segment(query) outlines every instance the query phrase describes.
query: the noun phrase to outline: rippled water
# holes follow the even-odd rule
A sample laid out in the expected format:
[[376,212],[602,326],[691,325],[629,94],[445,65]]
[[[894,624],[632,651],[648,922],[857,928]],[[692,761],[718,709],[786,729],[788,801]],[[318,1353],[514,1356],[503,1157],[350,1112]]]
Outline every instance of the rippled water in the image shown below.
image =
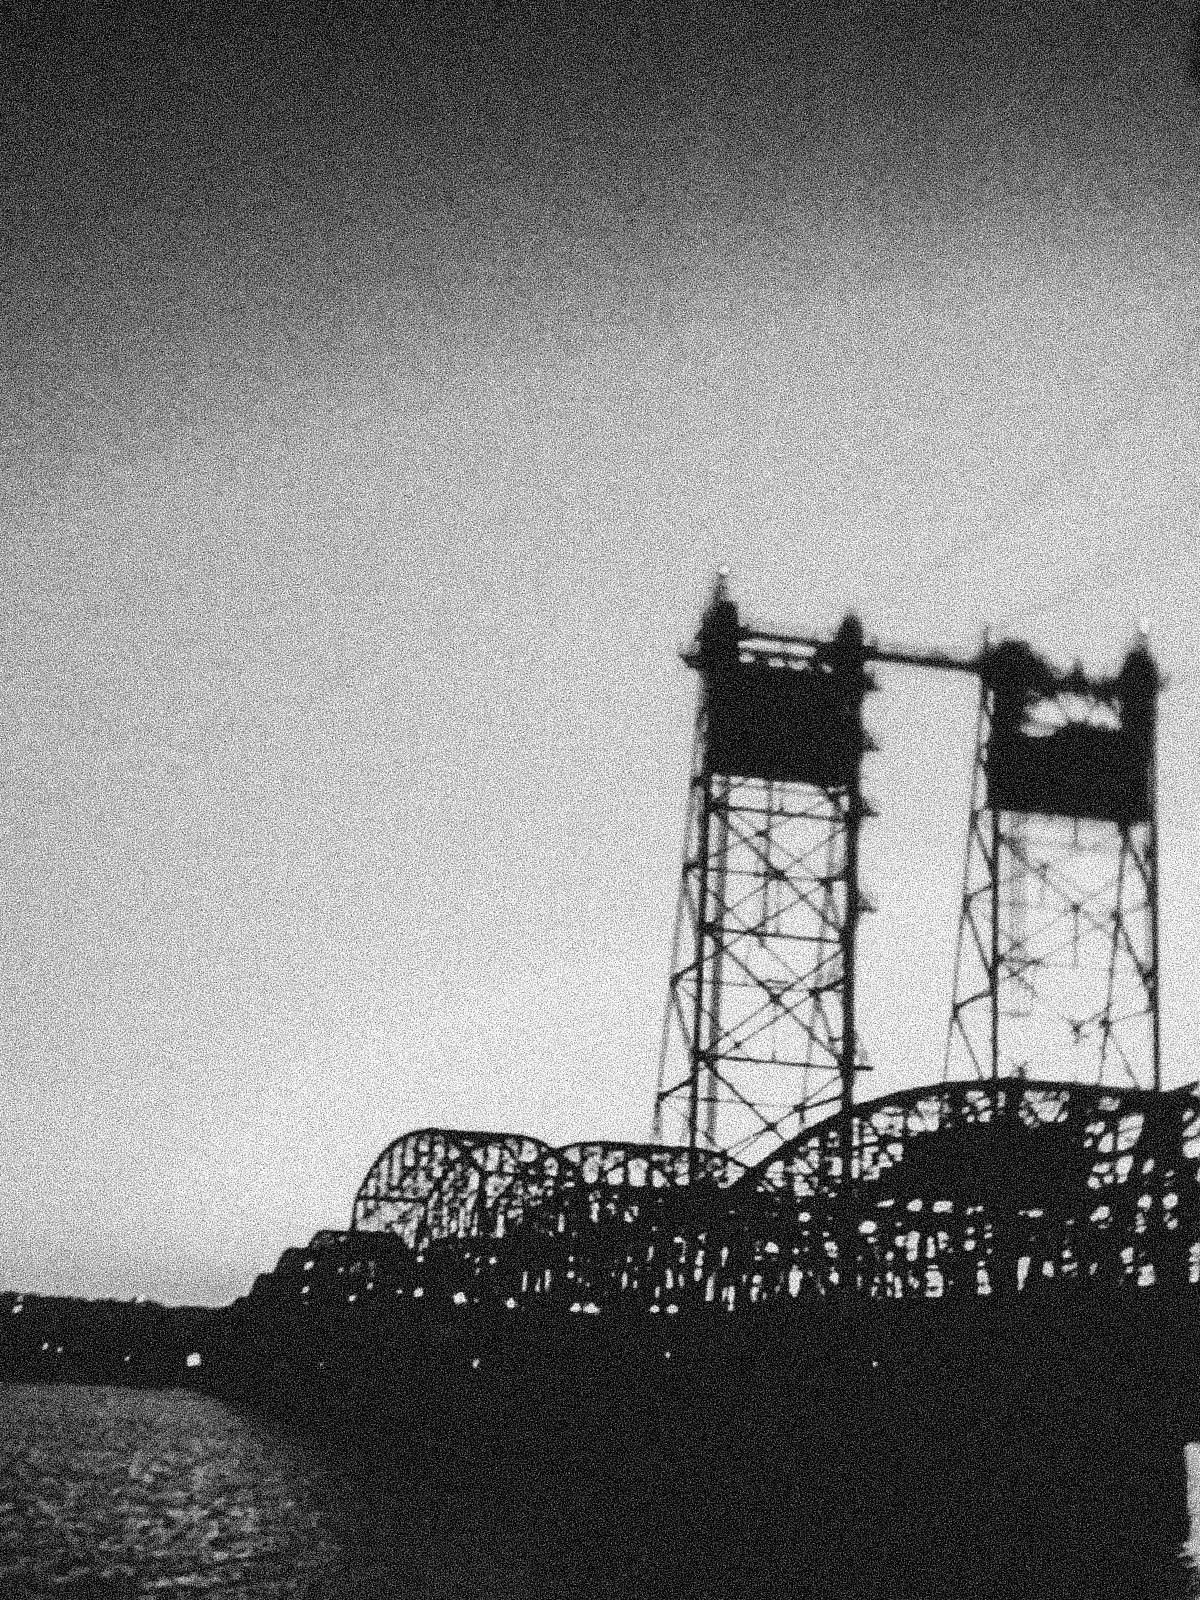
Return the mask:
[[161,1594],[334,1595],[354,1579],[345,1530],[338,1522],[336,1485],[320,1455],[230,1411],[219,1402],[188,1392],[99,1388],[9,1386],[0,1391],[0,1450],[3,1460],[0,1507],[0,1593]]
[[[641,1600],[646,1574],[633,1580],[587,1542],[588,1506],[542,1505],[523,1527],[494,1516],[468,1474],[458,1488],[423,1497],[420,1484],[376,1454],[370,1467],[348,1447],[297,1434],[193,1392],[98,1388],[0,1386],[0,1595],[6,1600],[53,1594],[98,1600],[173,1594],[333,1600],[369,1594],[373,1600],[537,1600],[544,1595],[583,1592]],[[1188,1446],[1189,1494],[1193,1540],[1181,1555],[1178,1594],[1200,1593],[1195,1577],[1200,1519],[1200,1447]],[[811,1593],[795,1573],[777,1573],[769,1593],[779,1597]],[[896,1586],[882,1569],[872,1594],[922,1593],[919,1579]],[[1122,1582],[1119,1592],[1140,1600],[1143,1589]],[[724,1582],[711,1591],[714,1596],[734,1593]]]
[[397,1472],[377,1448],[368,1455],[275,1425],[196,1392],[93,1387],[0,1385],[0,1597],[5,1600],[51,1595],[99,1600],[175,1594],[260,1599],[345,1600],[370,1593],[374,1600],[516,1600],[545,1592],[518,1548],[493,1525],[466,1483],[461,1496],[439,1490],[435,1499]]

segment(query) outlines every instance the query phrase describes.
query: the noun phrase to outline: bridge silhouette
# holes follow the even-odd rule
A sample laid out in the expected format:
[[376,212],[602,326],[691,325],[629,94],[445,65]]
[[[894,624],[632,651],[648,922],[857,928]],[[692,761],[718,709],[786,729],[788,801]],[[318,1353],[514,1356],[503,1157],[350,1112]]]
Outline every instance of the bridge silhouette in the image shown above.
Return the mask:
[[[1200,1098],[1195,1085],[1164,1087],[1159,1019],[1156,715],[1161,680],[1142,638],[1108,677],[1052,667],[1019,642],[986,643],[972,658],[872,644],[852,617],[828,640],[746,627],[721,581],[686,658],[701,682],[674,948],[650,1140],[550,1144],[525,1133],[425,1128],[392,1139],[364,1173],[344,1227],[319,1230],[223,1311],[160,1313],[143,1381],[187,1383],[382,1447],[378,1482],[445,1498],[457,1484],[516,1527],[541,1504],[605,1551],[587,1560],[630,1594],[938,1595],[1060,1593],[1186,1594],[1175,1555],[1187,1531],[1183,1444],[1200,1433]],[[857,929],[869,907],[857,876],[865,759],[873,749],[862,711],[879,667],[974,674],[980,691],[953,999],[937,1081],[870,1096],[856,1001]],[[101,1370],[83,1360],[92,1313],[33,1304],[3,1318],[2,1358],[22,1375],[121,1376],[132,1319],[115,1318]],[[547,1594],[596,1592],[553,1555]],[[907,1589],[885,1575],[925,1540]],[[1016,1547],[1041,1550],[1035,1565],[1011,1566]],[[534,1520],[530,1543],[561,1538]]]
[[[1163,1089],[1159,1019],[1156,720],[1160,675],[1141,636],[1112,676],[1056,669],[1017,640],[984,645],[971,657],[871,643],[852,616],[827,640],[747,626],[720,577],[686,659],[701,681],[677,924],[651,1142],[581,1142],[555,1149],[526,1134],[426,1129],[401,1135],[374,1160],[355,1196],[349,1225],[290,1251],[253,1291],[256,1303],[437,1304],[513,1313],[530,1310],[690,1319],[837,1302],[861,1307],[978,1300],[998,1308],[1034,1298],[1187,1297],[1200,1285],[1200,1102],[1193,1088]],[[981,689],[954,992],[940,1081],[863,1099],[858,1088],[871,1069],[859,1036],[856,1002],[857,925],[868,907],[857,877],[865,759],[873,748],[863,715],[879,667],[973,674]]]

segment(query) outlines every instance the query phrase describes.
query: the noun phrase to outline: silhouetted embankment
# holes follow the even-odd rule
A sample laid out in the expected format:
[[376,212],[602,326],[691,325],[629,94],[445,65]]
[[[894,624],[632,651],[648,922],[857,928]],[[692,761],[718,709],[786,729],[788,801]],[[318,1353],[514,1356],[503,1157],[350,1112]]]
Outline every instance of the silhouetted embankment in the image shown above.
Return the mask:
[[0,1362],[8,1379],[200,1385],[289,1427],[315,1431],[339,1454],[349,1494],[383,1541],[392,1522],[425,1523],[435,1545],[454,1518],[488,1547],[518,1549],[539,1595],[571,1597],[603,1592],[698,1599],[727,1594],[839,1599],[1036,1594],[1180,1597],[1191,1592],[1177,1553],[1187,1531],[1183,1442],[1200,1435],[1194,1319],[1179,1303],[1058,1297],[1046,1304],[883,1307],[851,1316],[826,1303],[753,1317],[483,1316],[470,1307],[270,1307],[244,1299],[220,1310],[7,1295],[0,1298]]
[[24,1382],[67,1382],[161,1386],[200,1382],[207,1378],[202,1366],[205,1354],[216,1360],[227,1345],[231,1328],[227,1308],[172,1307],[145,1300],[124,1301],[9,1293],[0,1294],[0,1379]]

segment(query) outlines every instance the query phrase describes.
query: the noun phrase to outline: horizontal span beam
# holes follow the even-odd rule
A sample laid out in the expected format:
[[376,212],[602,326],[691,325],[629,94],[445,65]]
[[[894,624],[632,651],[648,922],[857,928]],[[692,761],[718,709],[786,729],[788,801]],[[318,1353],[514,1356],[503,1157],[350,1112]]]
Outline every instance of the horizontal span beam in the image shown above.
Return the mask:
[[[938,651],[925,652],[884,646],[871,642],[865,642],[862,653],[866,659],[883,663],[954,672],[978,676],[982,671],[985,658],[980,653],[970,657],[961,657]],[[828,646],[829,640],[749,629],[741,633],[740,642],[752,645],[757,643],[812,650]]]

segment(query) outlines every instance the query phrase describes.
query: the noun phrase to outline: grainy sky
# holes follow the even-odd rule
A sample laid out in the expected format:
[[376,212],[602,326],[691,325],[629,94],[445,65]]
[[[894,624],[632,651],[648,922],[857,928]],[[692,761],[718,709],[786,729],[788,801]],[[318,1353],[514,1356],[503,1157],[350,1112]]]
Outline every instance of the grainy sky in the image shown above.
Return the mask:
[[[1188,8],[1094,2],[643,6],[604,20],[518,3],[364,9],[322,25],[194,8],[6,8],[3,44],[2,678],[0,1279],[17,1288],[221,1302],[317,1226],[344,1223],[360,1173],[395,1133],[428,1123],[523,1128],[551,1139],[647,1133],[678,863],[695,686],[676,658],[722,560],[746,611],[768,625],[821,629],[853,604],[880,637],[971,649],[986,623],[1103,671],[1116,662],[1145,612],[1164,668],[1163,847],[1167,1081],[1196,1076],[1198,589],[1200,94],[1188,74]],[[862,1032],[883,1086],[935,1078],[941,1063],[973,730],[971,686],[890,675],[874,701],[866,880],[881,909],[863,932]]]

